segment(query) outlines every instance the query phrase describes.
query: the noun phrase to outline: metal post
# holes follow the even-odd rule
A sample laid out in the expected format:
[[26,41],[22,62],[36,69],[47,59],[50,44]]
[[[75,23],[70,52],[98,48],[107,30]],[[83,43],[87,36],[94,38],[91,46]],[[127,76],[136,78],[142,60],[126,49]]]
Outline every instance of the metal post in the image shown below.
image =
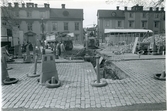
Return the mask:
[[44,47],[45,47],[44,42],[44,29],[43,18],[42,19],[42,39],[43,45],[42,54],[45,54],[45,50]]
[[95,56],[96,60],[96,67],[97,79],[97,83],[100,83],[100,79],[99,68],[99,60],[100,56]]
[[34,70],[34,74],[36,74],[37,68],[37,58],[38,58],[36,53],[35,57],[35,61],[34,68],[35,66]]
[[86,33],[85,37],[86,43],[86,51],[88,48],[88,35]]

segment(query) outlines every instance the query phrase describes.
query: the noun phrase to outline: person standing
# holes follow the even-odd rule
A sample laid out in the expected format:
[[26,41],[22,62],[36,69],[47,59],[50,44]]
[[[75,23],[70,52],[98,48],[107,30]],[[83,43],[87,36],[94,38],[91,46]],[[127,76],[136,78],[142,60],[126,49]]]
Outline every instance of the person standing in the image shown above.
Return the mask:
[[61,52],[62,56],[65,50],[64,43],[62,41],[60,45]]
[[58,55],[60,56],[61,55],[60,42],[58,42],[56,46],[56,48],[58,51]]

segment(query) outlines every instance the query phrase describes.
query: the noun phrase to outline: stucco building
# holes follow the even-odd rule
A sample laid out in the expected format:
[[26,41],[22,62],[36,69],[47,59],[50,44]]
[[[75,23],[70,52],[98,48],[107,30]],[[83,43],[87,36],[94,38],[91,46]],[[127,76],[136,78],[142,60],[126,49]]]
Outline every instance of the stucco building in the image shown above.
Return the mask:
[[[21,4],[21,6],[20,7],[18,3],[14,3],[14,7],[10,2],[7,7],[2,7],[3,9],[3,11],[8,10],[8,15],[10,15],[10,19],[14,24],[11,25],[16,26],[17,26],[18,30],[23,31],[23,37],[25,41],[29,41],[33,43],[38,39],[41,40],[42,38],[42,34],[46,34],[58,32],[65,32],[74,33],[75,35],[75,42],[80,43],[82,43],[83,39],[83,9],[69,9],[65,7],[65,3],[64,5],[63,3],[61,8],[50,8],[50,4],[44,3],[44,6],[42,7],[38,7],[38,4],[31,3]],[[9,23],[4,23],[7,21],[6,20],[2,20],[3,24],[8,24]],[[1,27],[4,29],[3,25]],[[7,15],[3,15],[2,17],[5,16]]]
[[131,8],[129,11],[127,7],[124,7],[124,10],[120,10],[118,5],[116,10],[98,10],[97,12],[98,36],[100,39],[104,39],[105,35],[104,34],[104,30],[107,29],[149,29],[153,31],[155,35],[156,34],[163,33],[165,32],[165,12],[163,7],[160,9],[157,7],[154,11],[152,7],[149,8],[149,10],[145,10],[144,11],[143,6],[136,5],[132,7]]

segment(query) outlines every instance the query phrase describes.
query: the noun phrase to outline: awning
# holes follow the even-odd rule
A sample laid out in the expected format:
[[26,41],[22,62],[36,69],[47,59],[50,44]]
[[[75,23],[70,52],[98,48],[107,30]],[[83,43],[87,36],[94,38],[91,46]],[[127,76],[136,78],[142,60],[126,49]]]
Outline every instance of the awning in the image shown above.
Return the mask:
[[153,33],[153,31],[149,29],[104,29],[104,32],[105,34],[110,33],[147,33],[145,32]]

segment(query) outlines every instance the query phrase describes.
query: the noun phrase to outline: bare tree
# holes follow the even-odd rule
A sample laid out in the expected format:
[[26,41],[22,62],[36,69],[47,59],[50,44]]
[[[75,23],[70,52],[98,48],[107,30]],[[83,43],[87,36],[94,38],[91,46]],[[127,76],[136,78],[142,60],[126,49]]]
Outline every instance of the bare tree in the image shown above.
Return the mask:
[[154,7],[152,8],[157,7],[164,7],[165,5],[165,0],[106,0],[106,3],[109,4],[113,3],[117,3],[121,5],[126,6],[129,4],[130,4],[137,5],[135,4],[141,5],[147,8],[148,7]]

